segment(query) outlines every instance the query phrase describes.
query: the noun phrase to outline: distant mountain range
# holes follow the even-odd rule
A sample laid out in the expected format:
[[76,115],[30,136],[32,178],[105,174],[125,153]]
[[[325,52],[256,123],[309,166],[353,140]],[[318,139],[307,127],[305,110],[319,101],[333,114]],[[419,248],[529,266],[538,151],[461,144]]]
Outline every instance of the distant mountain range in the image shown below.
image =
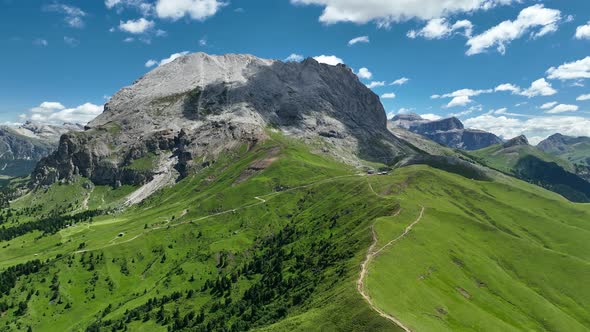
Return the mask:
[[495,144],[502,143],[502,139],[491,133],[474,129],[466,129],[461,121],[455,117],[453,117],[432,121],[424,119],[416,114],[401,114],[395,116],[390,122],[390,127],[396,127],[403,128],[426,137],[436,142],[449,147],[467,150],[477,150]]
[[79,131],[83,130],[83,126],[75,124],[65,123],[62,125],[56,125],[42,124],[29,121],[18,127],[0,126],[0,176],[10,177],[21,176],[25,176],[31,173],[38,161],[50,154],[57,146],[61,135],[71,131]]

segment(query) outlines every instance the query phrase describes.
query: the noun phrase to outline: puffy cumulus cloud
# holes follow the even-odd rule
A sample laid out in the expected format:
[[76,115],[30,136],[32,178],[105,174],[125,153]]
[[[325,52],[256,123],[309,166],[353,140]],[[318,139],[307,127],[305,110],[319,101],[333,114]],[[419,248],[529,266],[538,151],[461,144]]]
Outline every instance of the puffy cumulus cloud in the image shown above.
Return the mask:
[[489,131],[503,138],[507,139],[515,137],[519,135],[526,135],[532,144],[536,144],[551,135],[557,133],[574,136],[590,136],[590,119],[578,116],[543,116],[524,119],[520,119],[504,115],[496,116],[489,114],[485,114],[463,121],[466,127]]
[[352,39],[348,41],[348,46],[352,46],[359,43],[369,43],[370,41],[368,36],[361,36]]
[[153,21],[145,19],[146,18],[141,18],[136,20],[120,21],[119,28],[121,30],[133,34],[142,34],[152,29],[156,25]]
[[473,27],[472,23],[468,20],[464,20],[458,21],[451,25],[446,18],[437,18],[428,21],[426,25],[420,30],[411,30],[407,33],[407,37],[413,39],[418,37],[422,37],[426,39],[439,39],[446,38],[450,36],[454,33],[458,31],[463,31],[464,36],[470,37],[472,33]]
[[332,55],[319,55],[319,56],[312,57],[320,63],[331,65],[333,65],[334,66],[345,62],[340,58],[336,56]]
[[74,108],[67,108],[62,104],[58,102],[42,102],[39,106],[31,108],[28,113],[21,116],[22,120],[30,120],[45,123],[60,124],[66,122],[85,124],[89,122],[102,113],[104,109],[104,106],[87,103],[81,105]]
[[174,53],[172,54],[167,58],[162,59],[159,61],[152,59],[148,60],[145,64],[145,66],[149,68],[154,66],[156,65],[161,66],[172,62],[177,59],[181,57],[189,54],[189,52],[187,51],[182,51],[184,52]]
[[357,76],[362,79],[371,79],[373,75],[367,68],[363,67],[362,69],[361,67],[357,73]]
[[516,94],[520,93],[521,90],[520,87],[514,85],[509,83],[505,83],[497,86],[494,90],[496,92],[510,92],[514,94]]
[[477,90],[469,89],[462,89],[441,95],[437,94],[431,96],[432,99],[447,98],[453,98],[446,107],[464,106],[474,101],[470,98],[484,94],[489,94],[495,92],[509,92],[516,95],[520,95],[528,97],[543,96],[550,96],[556,94],[557,92],[552,86],[552,85],[543,78],[533,81],[530,87],[525,89],[509,83],[500,84],[493,89],[481,89]]
[[582,25],[577,27],[575,35],[576,40],[577,39],[590,39],[590,20],[586,25]]
[[473,102],[473,101],[469,96],[465,95],[461,96],[459,96],[453,97],[453,99],[445,106],[448,108],[460,106],[465,106]]
[[227,3],[216,0],[158,0],[155,7],[156,14],[161,18],[166,18],[174,20],[177,20],[186,16],[190,17],[192,19],[202,21],[216,14],[220,9],[226,5]]
[[581,95],[576,98],[577,101],[585,101],[590,100],[590,94],[583,94],[585,95]]
[[545,112],[549,114],[557,114],[567,112],[574,112],[578,110],[580,108],[576,105],[562,104],[560,104]]
[[380,97],[383,99],[394,99],[396,96],[396,94],[394,93],[385,93]]
[[381,87],[386,85],[385,81],[373,81],[366,85],[366,86],[371,89],[377,87]]
[[519,0],[447,0],[443,1],[439,0],[365,0],[361,1],[355,0],[291,0],[291,3],[298,5],[318,5],[324,7],[323,12],[319,19],[322,23],[332,24],[342,22],[350,22],[362,24],[370,22],[376,22],[379,27],[388,27],[393,23],[407,21],[413,19],[428,20],[447,16],[458,13],[473,12],[479,10],[486,10],[498,5],[506,5],[515,2]]
[[537,4],[523,9],[519,14],[515,21],[506,20],[482,33],[471,38],[466,42],[469,48],[466,53],[468,55],[473,55],[485,52],[488,49],[494,47],[503,55],[506,50],[506,46],[512,41],[522,37],[526,34],[530,33],[531,37],[537,38],[558,30],[558,25],[562,18],[560,10],[546,8],[541,4]]
[[77,7],[63,4],[59,3],[53,3],[55,4],[48,5],[44,7],[45,11],[51,12],[55,12],[64,15],[64,20],[67,25],[74,28],[82,28],[85,26],[84,17],[86,17],[87,13],[81,9]]
[[557,102],[550,102],[546,103],[539,107],[542,109],[550,109],[557,105],[559,103]]
[[149,60],[145,63],[145,67],[149,68],[154,66],[158,64],[158,61],[151,59]]
[[401,85],[399,86],[406,84],[410,79],[406,77],[402,77],[390,83],[390,85]]
[[292,53],[287,57],[283,60],[286,62],[301,62],[304,58],[305,57],[299,54]]
[[588,56],[583,59],[563,64],[557,67],[552,67],[547,70],[547,74],[549,79],[569,80],[584,79],[590,78],[590,56]]
[[542,78],[533,82],[529,88],[524,90],[519,93],[522,95],[530,98],[537,96],[550,96],[556,94],[557,90],[554,89],[549,82]]

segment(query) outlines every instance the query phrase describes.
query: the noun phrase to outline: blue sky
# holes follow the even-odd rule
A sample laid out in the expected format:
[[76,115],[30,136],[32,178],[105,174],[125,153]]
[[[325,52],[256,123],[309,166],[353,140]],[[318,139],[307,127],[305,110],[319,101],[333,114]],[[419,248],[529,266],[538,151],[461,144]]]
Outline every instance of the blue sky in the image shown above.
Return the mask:
[[90,1],[24,0],[0,0],[0,122],[14,123],[29,119],[52,122],[67,120],[84,122],[99,113],[107,98],[151,69],[146,63],[154,65],[176,53],[201,51],[213,54],[248,53],[264,58],[285,59],[292,54],[305,57],[325,55],[327,60],[340,59],[356,71],[366,85],[374,82],[373,89],[381,98],[388,113],[413,112],[434,118],[456,115],[470,126],[491,131],[507,138],[525,132],[534,142],[556,131],[574,135],[590,135],[590,52],[590,2],[585,0],[552,1],[504,0],[434,0],[235,0],[96,0]]

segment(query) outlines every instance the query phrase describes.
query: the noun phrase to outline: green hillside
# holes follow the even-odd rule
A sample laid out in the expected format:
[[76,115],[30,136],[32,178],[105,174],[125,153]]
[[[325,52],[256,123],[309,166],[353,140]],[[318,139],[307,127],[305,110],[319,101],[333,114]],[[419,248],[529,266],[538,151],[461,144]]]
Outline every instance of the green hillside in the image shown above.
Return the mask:
[[395,170],[392,174],[369,176],[355,169],[311,153],[302,144],[278,136],[254,148],[228,152],[209,167],[131,208],[120,208],[125,196],[137,188],[93,186],[85,179],[40,190],[16,200],[0,213],[0,312],[0,325],[4,331],[237,331],[402,331],[392,320],[418,331],[466,331],[475,329],[489,331],[517,329],[581,331],[590,327],[586,313],[590,308],[590,296],[583,282],[589,278],[590,206],[573,204],[554,194],[511,178],[500,177],[494,181],[475,181],[421,165]]
[[477,151],[470,151],[468,155],[480,163],[496,170],[516,177],[528,182],[538,185],[562,195],[570,200],[577,202],[590,202],[590,183],[577,167],[567,161],[544,152],[537,148],[527,144],[517,144],[513,145],[509,144],[491,146]]

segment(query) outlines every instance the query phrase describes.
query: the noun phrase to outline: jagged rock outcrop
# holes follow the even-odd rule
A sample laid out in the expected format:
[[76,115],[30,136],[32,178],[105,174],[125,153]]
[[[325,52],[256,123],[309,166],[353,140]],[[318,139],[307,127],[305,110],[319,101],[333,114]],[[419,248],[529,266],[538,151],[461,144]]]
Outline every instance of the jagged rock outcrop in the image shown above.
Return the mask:
[[27,122],[18,127],[0,126],[0,175],[9,176],[24,176],[30,174],[33,170],[38,161],[47,156],[57,148],[59,137],[66,132],[71,131],[82,130],[81,126],[72,124],[56,125],[50,125],[31,122]]
[[461,121],[455,117],[431,121],[422,118],[418,115],[414,114],[405,114],[401,115],[396,115],[391,121],[392,126],[406,129],[426,137],[438,143],[449,147],[467,150],[476,150],[496,144],[502,143],[502,139],[491,133],[473,129],[466,129]]
[[351,69],[343,65],[329,66],[308,58],[300,63],[261,59],[250,55],[231,54],[218,56],[197,53],[182,57],[166,65],[157,68],[114,95],[106,105],[104,113],[88,124],[84,132],[62,136],[58,151],[40,162],[33,175],[33,184],[49,184],[59,180],[68,180],[77,175],[85,176],[97,184],[141,184],[154,178],[156,167],[137,167],[138,160],[152,159],[154,164],[161,164],[170,151],[175,159],[174,169],[182,176],[192,169],[200,167],[204,160],[215,159],[219,154],[243,145],[251,146],[268,138],[269,130],[278,130],[284,134],[301,139],[346,162],[357,163],[359,158],[392,164],[415,151],[387,130],[385,113],[378,97],[361,83]]

